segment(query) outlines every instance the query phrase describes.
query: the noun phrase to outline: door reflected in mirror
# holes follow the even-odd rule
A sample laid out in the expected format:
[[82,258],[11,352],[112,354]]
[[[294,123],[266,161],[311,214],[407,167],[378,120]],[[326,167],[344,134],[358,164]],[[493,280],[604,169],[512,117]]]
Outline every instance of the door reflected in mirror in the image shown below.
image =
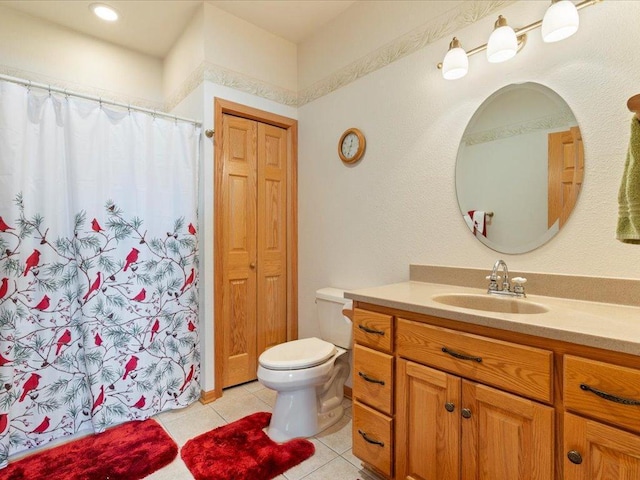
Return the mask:
[[554,91],[545,86],[531,82],[503,87],[485,100],[472,117],[465,131],[459,147],[456,164],[456,191],[461,212],[469,229],[483,243],[497,252],[517,254],[530,251],[544,244],[556,235],[569,218],[580,192],[584,174],[584,157],[581,133],[575,117],[567,103]]

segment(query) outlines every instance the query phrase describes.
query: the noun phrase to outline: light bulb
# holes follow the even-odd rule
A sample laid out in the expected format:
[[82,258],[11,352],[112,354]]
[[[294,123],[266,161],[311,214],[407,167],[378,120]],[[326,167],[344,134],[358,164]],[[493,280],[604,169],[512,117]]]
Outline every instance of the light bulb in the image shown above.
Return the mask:
[[443,61],[442,68],[442,74],[445,79],[450,80],[458,79],[464,77],[468,71],[468,57],[465,51],[462,47],[458,39],[454,37],[451,43],[448,51]]
[[90,9],[92,10],[94,14],[103,20],[111,22],[116,21],[119,17],[119,16],[116,10],[109,6],[104,4],[95,3],[90,5]]
[[579,16],[578,11],[574,3],[569,0],[561,0],[559,1],[554,1],[548,8],[543,18],[541,31],[544,42],[550,43],[559,41],[567,38],[576,33],[579,27]]
[[515,56],[517,52],[518,46],[517,37],[514,30],[508,26],[505,18],[500,15],[495,24],[495,28],[490,37],[487,46],[487,60],[491,63],[498,63],[503,62]]

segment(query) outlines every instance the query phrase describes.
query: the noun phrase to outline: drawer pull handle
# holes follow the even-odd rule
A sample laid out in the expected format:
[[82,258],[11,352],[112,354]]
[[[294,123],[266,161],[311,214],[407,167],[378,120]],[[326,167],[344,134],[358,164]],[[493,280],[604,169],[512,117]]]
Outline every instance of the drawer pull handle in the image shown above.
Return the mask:
[[358,325],[358,328],[366,332],[367,333],[375,334],[379,335],[384,336],[385,332],[381,330],[372,329],[363,325]]
[[370,377],[366,374],[362,372],[358,372],[359,376],[368,382],[373,383],[379,384],[383,386],[385,385],[385,382],[382,380],[380,380]]
[[442,347],[442,352],[446,353],[454,357],[459,359],[466,360],[475,361],[479,363],[483,361],[481,357],[471,356],[459,353],[451,350],[446,347]]
[[586,384],[580,384],[580,388],[584,391],[588,391],[606,400],[626,405],[635,406],[640,406],[640,401],[616,396],[597,389],[590,386]]
[[381,446],[379,447],[384,447],[384,442],[372,439],[368,437],[366,433],[359,429],[358,432],[364,439],[367,442],[373,444]]

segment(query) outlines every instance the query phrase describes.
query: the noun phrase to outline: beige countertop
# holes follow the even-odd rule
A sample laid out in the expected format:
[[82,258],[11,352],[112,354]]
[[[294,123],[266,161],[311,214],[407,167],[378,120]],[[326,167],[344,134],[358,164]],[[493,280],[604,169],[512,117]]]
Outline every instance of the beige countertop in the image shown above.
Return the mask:
[[346,298],[367,303],[484,326],[631,354],[640,355],[640,307],[528,294],[522,301],[542,304],[549,310],[545,313],[527,314],[489,312],[445,305],[432,300],[434,296],[445,294],[471,294],[488,295],[484,289],[453,285],[412,281],[348,291],[343,294]]

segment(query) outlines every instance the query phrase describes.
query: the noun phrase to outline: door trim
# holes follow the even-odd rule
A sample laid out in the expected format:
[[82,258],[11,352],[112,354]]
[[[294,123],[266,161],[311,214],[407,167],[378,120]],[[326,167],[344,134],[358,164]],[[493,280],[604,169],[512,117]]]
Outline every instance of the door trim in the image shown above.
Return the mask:
[[[215,97],[214,102],[214,268],[214,361],[214,398],[222,397],[224,323],[215,320],[222,317],[222,278],[221,269],[223,258],[221,252],[222,237],[219,233],[223,231],[222,213],[220,209],[222,189],[222,171],[223,165],[222,138],[223,130],[222,123],[223,115],[227,114],[276,126],[287,130],[287,143],[289,162],[287,172],[288,179],[287,204],[287,341],[298,338],[298,290],[297,267],[298,262],[297,203],[297,158],[298,124],[296,120]],[[204,392],[211,398],[211,392]]]

